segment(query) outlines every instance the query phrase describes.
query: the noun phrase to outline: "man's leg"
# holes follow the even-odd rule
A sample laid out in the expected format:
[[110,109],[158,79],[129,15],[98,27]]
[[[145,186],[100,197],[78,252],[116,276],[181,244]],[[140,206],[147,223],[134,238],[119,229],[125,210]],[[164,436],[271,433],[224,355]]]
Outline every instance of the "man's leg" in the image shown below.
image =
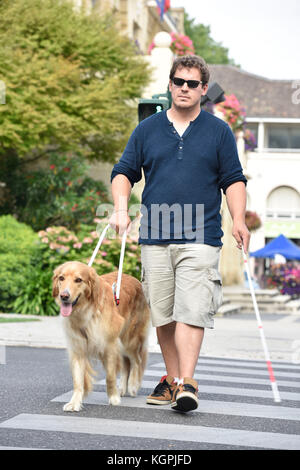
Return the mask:
[[189,377],[193,377],[200,351],[204,335],[204,328],[189,325],[179,322],[173,322],[157,328],[157,335],[166,367],[167,374],[177,378]]
[[179,322],[176,323],[174,342],[176,349],[177,355],[176,359],[178,362],[178,377],[181,378],[188,377],[193,378],[195,369],[200,352],[201,347],[204,335],[204,328],[194,326],[186,324]]
[[174,377],[179,377],[178,357],[177,350],[175,343],[175,338],[176,322],[172,322],[162,326],[156,328],[157,333],[157,337],[159,342],[162,353],[166,367],[167,374]]

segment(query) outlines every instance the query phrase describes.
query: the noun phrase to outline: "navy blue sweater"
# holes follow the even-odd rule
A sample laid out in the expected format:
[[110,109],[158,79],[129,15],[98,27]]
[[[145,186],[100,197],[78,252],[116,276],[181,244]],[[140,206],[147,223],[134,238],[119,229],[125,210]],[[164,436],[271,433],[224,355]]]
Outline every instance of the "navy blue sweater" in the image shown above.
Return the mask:
[[185,243],[197,242],[217,246],[222,246],[221,238],[222,236],[220,208],[221,200],[221,189],[224,193],[230,185],[238,181],[248,183],[243,174],[238,155],[235,138],[230,128],[224,121],[202,109],[197,118],[189,124],[183,135],[179,135],[169,120],[165,111],[153,115],[141,122],[133,132],[121,158],[112,171],[111,180],[118,174],[124,174],[133,185],[141,179],[143,168],[145,179],[145,185],[142,197],[142,217],[140,230],[139,243],[146,244]]

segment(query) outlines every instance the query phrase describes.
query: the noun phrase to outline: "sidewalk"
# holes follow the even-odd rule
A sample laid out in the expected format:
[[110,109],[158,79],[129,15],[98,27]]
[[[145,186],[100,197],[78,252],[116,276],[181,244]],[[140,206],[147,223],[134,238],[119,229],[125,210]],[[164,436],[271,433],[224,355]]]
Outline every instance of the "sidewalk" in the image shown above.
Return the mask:
[[[265,359],[254,312],[253,314],[239,314],[215,318],[215,328],[206,330],[201,352],[201,356],[264,360]],[[66,348],[66,343],[60,317],[43,317],[27,315],[23,318],[32,318],[40,321],[0,323],[0,346],[22,346],[56,348]],[[300,315],[294,315],[268,314],[262,314],[262,320],[271,360],[295,363],[296,359],[300,364]],[[156,330],[152,327],[149,338],[149,352],[161,352],[156,337]],[[5,314],[0,314],[0,317],[14,317],[21,318],[21,315]]]

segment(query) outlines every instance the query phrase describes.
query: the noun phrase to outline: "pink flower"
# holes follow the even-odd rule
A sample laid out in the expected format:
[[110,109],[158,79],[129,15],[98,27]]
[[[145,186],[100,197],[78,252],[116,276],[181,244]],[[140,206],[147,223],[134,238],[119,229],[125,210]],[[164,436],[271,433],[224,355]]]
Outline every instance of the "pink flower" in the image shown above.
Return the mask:
[[43,237],[42,240],[43,243],[48,243],[49,241],[50,240],[46,237]]
[[93,243],[93,239],[89,237],[85,237],[83,240],[83,243]]
[[79,250],[82,246],[82,243],[80,242],[73,244],[73,248],[78,248]]
[[107,256],[107,252],[103,251],[102,250],[101,254],[103,257]]

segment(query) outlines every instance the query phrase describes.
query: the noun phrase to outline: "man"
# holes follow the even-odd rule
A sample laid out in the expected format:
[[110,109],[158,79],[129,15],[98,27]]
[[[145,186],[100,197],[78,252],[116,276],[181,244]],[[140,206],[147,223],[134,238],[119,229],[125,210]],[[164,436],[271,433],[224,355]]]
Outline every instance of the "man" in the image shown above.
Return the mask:
[[245,224],[246,192],[245,188],[246,182],[239,160],[234,136],[228,124],[200,108],[201,96],[206,94],[208,87],[209,71],[204,60],[196,55],[176,58],[170,72],[169,88],[172,98],[172,108],[149,117],[141,122],[134,131],[119,162],[114,167],[112,173],[112,192],[115,210],[109,222],[120,234],[130,225],[127,206],[133,184],[141,179],[141,168],[145,174],[145,186],[142,197],[142,216],[139,241],[141,247],[143,288],[150,305],[153,325],[156,329],[167,372],[147,400],[149,404],[171,404],[172,409],[186,412],[198,407],[198,385],[193,376],[199,355],[205,328],[213,328],[213,316],[221,303],[221,280],[218,267],[222,235],[220,209],[222,189],[225,195],[233,221],[233,232],[238,248],[248,250],[250,235]]

